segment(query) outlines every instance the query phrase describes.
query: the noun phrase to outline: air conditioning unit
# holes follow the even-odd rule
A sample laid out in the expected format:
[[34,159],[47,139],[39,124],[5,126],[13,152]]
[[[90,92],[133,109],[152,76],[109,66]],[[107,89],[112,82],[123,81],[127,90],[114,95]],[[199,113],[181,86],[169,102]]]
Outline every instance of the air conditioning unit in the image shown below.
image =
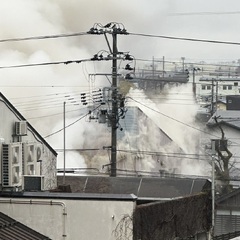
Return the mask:
[[37,144],[36,147],[36,161],[39,162],[41,161],[43,156],[42,157],[43,153],[43,148],[42,144]]
[[41,144],[33,143],[24,143],[23,146],[23,163],[24,175],[37,175],[41,174],[40,172],[40,168],[37,167],[37,162],[39,162],[41,160],[42,156],[42,146]]
[[40,191],[44,190],[44,176],[36,176],[38,175],[32,176],[24,175],[23,178],[23,189],[26,191]]
[[18,136],[22,136],[27,135],[27,122],[25,121],[17,121],[19,122],[15,122],[15,134]]
[[22,145],[19,143],[14,143],[10,144],[2,144],[2,186],[5,187],[18,187],[22,185]]

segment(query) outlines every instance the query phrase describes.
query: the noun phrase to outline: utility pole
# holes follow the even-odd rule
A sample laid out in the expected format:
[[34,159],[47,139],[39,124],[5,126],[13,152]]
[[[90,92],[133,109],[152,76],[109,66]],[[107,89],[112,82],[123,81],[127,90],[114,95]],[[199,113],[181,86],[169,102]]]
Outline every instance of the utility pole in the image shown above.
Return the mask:
[[200,71],[200,68],[195,68],[194,66],[193,71],[193,87],[192,85],[194,97],[196,98],[196,87],[195,74],[199,69]]
[[117,124],[118,108],[117,89],[117,52],[118,54],[117,45],[117,34],[113,31],[112,35],[113,39],[113,43],[112,50],[113,54],[112,65],[112,113],[111,122],[112,126],[111,141],[111,171],[110,176],[112,177],[116,177],[116,172],[117,148]]
[[154,80],[155,76],[155,60],[153,55],[152,62],[152,73],[153,77],[152,77]]
[[211,142],[212,148],[212,181],[211,188],[212,204],[212,222],[211,235],[210,239],[213,239],[214,235],[215,218],[215,154],[216,156],[215,148],[216,140],[212,140]]
[[64,100],[63,107],[63,146],[64,144],[63,160],[64,169],[63,176],[63,184],[64,186],[66,182],[65,181],[66,162],[66,122],[65,124],[66,115],[65,117],[66,111],[66,103]]
[[162,75],[164,79],[165,73],[165,57],[163,55],[163,66],[162,64],[163,68],[163,74]]
[[[119,118],[122,117],[123,119],[125,112],[123,111],[124,105],[123,100],[118,93],[117,72],[117,59],[119,58],[125,60],[132,60],[129,54],[125,54],[122,52],[118,52],[117,45],[117,35],[122,34],[126,35],[128,34],[123,24],[118,23],[114,22],[110,22],[104,26],[99,23],[94,24],[94,26],[90,29],[89,34],[94,34],[98,35],[103,34],[107,42],[108,47],[110,52],[106,58],[101,55],[95,54],[93,60],[97,61],[104,60],[112,60],[112,84],[110,90],[112,91],[111,96],[111,105],[112,109],[109,113],[105,114],[105,118],[107,117],[111,126],[111,160],[109,165],[111,166],[110,173],[110,177],[116,177],[117,173],[117,131],[119,123]],[[107,37],[107,33],[112,35],[113,41],[112,46],[112,50]],[[121,109],[121,115],[119,115],[119,109]],[[130,70],[129,67],[124,69]]]
[[182,63],[182,72],[186,71],[185,70],[185,64],[184,63],[185,57],[181,57]]
[[218,81],[216,81],[216,95],[215,100],[216,98],[215,102],[216,100],[216,110],[218,110]]
[[211,116],[213,116],[214,112],[214,79],[212,79],[212,84],[211,89],[212,87],[211,92]]

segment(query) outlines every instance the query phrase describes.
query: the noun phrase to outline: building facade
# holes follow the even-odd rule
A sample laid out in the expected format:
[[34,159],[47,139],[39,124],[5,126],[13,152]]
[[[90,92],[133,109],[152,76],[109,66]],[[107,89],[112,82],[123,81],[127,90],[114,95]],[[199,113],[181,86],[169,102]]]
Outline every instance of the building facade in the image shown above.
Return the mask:
[[56,164],[57,154],[55,151],[42,137],[26,120],[8,100],[0,92],[0,117],[1,121],[0,130],[0,148],[1,154],[0,163],[0,190],[4,191],[39,190],[47,190],[55,188],[57,183],[56,178]]

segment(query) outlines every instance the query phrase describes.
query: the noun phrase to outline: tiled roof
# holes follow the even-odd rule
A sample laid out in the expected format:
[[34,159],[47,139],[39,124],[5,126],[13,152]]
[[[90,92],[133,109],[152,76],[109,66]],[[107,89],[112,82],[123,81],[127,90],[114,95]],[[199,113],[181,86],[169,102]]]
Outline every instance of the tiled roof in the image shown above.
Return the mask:
[[0,212],[0,240],[49,240],[51,239],[47,237],[22,224],[19,222]]

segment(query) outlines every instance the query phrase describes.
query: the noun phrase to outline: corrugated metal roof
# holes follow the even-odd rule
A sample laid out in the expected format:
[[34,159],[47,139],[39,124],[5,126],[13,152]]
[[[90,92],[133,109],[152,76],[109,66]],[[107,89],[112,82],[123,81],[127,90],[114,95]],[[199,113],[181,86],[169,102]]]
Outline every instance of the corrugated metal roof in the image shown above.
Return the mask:
[[237,129],[240,130],[240,111],[236,110],[225,110],[227,111],[221,110],[217,110],[212,117],[208,122],[207,125],[210,126],[215,126],[216,124],[215,120],[213,119],[216,117],[218,117],[218,122],[221,123],[222,123]]
[[51,239],[47,237],[24,225],[10,217],[0,212],[0,240],[49,240]]
[[[65,180],[66,184],[71,186],[72,192],[85,193],[97,193],[120,194],[132,194],[137,195],[138,199],[151,198],[175,198],[195,194],[200,192],[204,190],[205,188],[210,186],[210,182],[208,180],[204,179],[178,178],[161,178],[153,177],[155,178],[141,177],[107,177],[85,176],[65,176]],[[61,185],[62,181],[62,176],[58,176],[58,185]],[[208,182],[209,186],[206,186]]]

